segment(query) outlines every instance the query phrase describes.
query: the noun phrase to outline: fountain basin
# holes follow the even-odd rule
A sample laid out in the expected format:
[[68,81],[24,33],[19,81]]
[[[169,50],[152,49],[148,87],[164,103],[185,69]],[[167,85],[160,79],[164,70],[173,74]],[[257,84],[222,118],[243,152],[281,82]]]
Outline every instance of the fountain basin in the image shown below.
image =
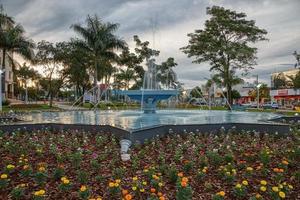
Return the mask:
[[170,98],[171,96],[175,96],[179,94],[178,90],[158,90],[147,89],[143,90],[130,90],[118,91],[117,94],[121,95],[125,95],[129,97],[130,99],[139,101],[140,103],[141,101],[141,106],[144,113],[155,113],[156,111],[157,103],[161,100],[166,100]]

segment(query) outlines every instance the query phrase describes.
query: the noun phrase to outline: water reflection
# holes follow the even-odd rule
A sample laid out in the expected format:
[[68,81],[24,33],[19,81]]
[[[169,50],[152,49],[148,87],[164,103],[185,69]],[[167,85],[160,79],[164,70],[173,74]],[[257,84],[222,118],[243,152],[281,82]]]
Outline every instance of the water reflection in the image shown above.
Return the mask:
[[152,126],[163,124],[196,124],[219,123],[233,122],[248,123],[255,123],[264,121],[277,116],[277,115],[270,113],[241,112],[217,111],[193,110],[160,110],[155,114],[145,114],[139,111],[131,110],[127,110],[125,111],[77,111],[55,112],[47,112],[27,114],[23,116],[23,120],[25,120],[29,123],[59,123],[74,124],[89,124],[96,125],[107,124],[127,129],[135,129]]

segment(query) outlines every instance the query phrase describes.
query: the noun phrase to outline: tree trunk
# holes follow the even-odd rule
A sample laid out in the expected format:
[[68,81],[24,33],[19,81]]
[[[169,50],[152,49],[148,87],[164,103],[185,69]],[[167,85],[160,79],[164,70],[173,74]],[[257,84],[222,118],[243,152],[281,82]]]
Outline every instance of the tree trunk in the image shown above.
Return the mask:
[[233,103],[232,94],[232,88],[231,84],[228,84],[227,87],[228,103],[229,101],[230,107]]
[[[1,96],[4,92],[5,95],[5,74],[6,72],[4,71],[1,75],[0,73],[2,84],[1,83],[2,87],[2,94],[0,94]],[[2,70],[5,70],[5,64],[6,59],[5,58],[6,54],[6,50],[4,48],[2,52],[3,53],[2,58]],[[4,94],[3,97],[4,98],[5,98],[5,96]],[[1,99],[3,100],[5,99],[3,99]]]
[[97,58],[95,58],[94,63],[94,103],[98,103],[97,92]]

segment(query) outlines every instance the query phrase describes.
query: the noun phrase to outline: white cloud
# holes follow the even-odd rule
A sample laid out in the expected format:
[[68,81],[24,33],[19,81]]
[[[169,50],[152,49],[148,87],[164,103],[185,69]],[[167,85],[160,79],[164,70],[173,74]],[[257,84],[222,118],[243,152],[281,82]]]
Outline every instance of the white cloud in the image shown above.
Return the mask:
[[129,42],[131,46],[133,45],[132,36],[138,34],[142,40],[147,40],[153,43],[153,25],[155,28],[155,42],[154,46],[162,52],[158,61],[162,61],[169,57],[174,57],[179,64],[176,70],[181,81],[184,82],[186,87],[192,87],[204,81],[204,77],[209,76],[209,66],[206,64],[191,64],[192,59],[188,58],[178,49],[188,44],[187,33],[193,32],[194,30],[203,28],[204,23],[207,18],[206,13],[206,6],[219,5],[242,12],[246,13],[249,19],[254,19],[259,27],[266,29],[268,33],[269,42],[262,42],[254,45],[258,47],[258,64],[252,74],[258,73],[263,81],[269,82],[270,73],[277,70],[281,70],[288,67],[279,64],[288,63],[293,63],[295,58],[291,55],[294,50],[300,50],[300,22],[299,18],[300,4],[300,0],[246,0],[242,1],[230,0],[136,0],[129,1],[121,0],[90,0],[86,1],[76,0],[69,1],[65,0],[1,0],[6,10],[14,15],[17,21],[24,25],[30,37],[37,41],[44,39],[52,42],[65,40],[74,35],[73,31],[69,28],[72,23],[84,22],[87,14],[97,14],[106,21],[116,22],[121,24],[118,34]]

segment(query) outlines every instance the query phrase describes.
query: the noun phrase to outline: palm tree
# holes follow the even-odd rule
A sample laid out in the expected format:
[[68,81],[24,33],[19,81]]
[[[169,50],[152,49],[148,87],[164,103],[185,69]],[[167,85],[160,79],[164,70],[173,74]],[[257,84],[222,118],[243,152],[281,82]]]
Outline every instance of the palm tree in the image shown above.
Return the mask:
[[124,89],[127,90],[129,89],[130,81],[135,80],[137,77],[134,70],[130,68],[126,68],[124,71],[124,69],[120,69],[119,73],[116,74],[116,76],[117,82],[122,83],[123,86],[124,84]]
[[[25,31],[24,31],[23,27],[19,24],[15,24],[15,23],[10,16],[9,18],[3,11],[3,9],[1,9],[0,16],[0,48],[2,51],[2,69],[5,69],[6,57],[7,56],[12,61],[13,59],[11,55],[12,53],[16,53],[22,56],[26,59],[31,60],[33,57],[33,51],[34,45],[33,41],[30,40],[24,36]],[[1,81],[4,82],[4,80]],[[14,68],[13,71],[15,70]]]
[[2,30],[6,28],[15,24],[14,19],[13,21],[12,17],[9,16],[5,13],[2,5],[0,5],[0,30]]
[[97,89],[96,89],[98,78],[98,68],[100,64],[107,60],[111,61],[115,61],[118,56],[114,50],[119,49],[123,49],[127,46],[125,41],[117,37],[114,33],[118,29],[118,24],[110,23],[104,23],[96,16],[88,16],[86,20],[86,28],[79,24],[75,24],[71,26],[82,38],[82,40],[77,42],[80,46],[90,53],[93,61],[94,81],[94,87],[95,85],[94,94],[95,102],[97,102],[97,94],[96,96]]

